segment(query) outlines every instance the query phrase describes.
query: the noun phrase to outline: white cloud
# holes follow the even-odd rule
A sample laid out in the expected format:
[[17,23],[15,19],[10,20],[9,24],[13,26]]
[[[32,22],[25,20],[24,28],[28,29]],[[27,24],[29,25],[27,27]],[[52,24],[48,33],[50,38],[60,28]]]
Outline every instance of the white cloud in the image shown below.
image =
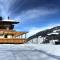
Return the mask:
[[16,0],[12,1],[14,0],[0,0],[0,15],[4,17],[6,20],[7,18],[10,14],[10,11],[9,10],[11,6],[12,5],[16,2],[14,1],[18,1]]
[[57,13],[59,11],[55,9],[50,10],[46,9],[41,9],[43,8],[39,9],[34,9],[25,11],[20,14],[18,14],[20,15],[16,17],[18,18],[22,18],[20,19],[25,20],[37,18],[43,16],[45,16]]

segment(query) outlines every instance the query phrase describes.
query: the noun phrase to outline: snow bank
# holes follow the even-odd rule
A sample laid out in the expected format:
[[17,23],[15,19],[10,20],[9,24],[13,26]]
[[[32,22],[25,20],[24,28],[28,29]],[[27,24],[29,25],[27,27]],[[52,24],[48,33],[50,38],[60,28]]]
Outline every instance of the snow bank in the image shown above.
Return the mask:
[[0,44],[0,50],[34,50],[34,48],[35,50],[34,45],[21,44]]
[[54,55],[60,56],[60,45],[56,45],[44,44],[0,44],[0,50],[41,50]]
[[35,49],[44,51],[48,53],[53,55],[60,56],[60,45],[56,45],[44,44],[39,44],[41,45],[36,45]]
[[35,44],[10,44],[12,45],[8,44],[0,44],[0,60],[60,60],[60,45],[56,45],[42,44],[37,44],[39,45]]

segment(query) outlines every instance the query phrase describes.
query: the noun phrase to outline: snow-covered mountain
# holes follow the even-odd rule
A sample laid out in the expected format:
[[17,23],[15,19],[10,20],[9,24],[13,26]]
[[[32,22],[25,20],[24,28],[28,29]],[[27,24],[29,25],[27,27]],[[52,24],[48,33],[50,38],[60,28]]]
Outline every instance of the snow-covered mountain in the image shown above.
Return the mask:
[[[60,26],[57,26],[49,29],[47,29],[43,31],[41,31],[35,34],[28,38],[29,41],[33,43],[33,42],[36,43],[38,42],[39,44],[42,43],[48,43],[52,40],[54,40],[55,42],[55,40],[59,42],[60,40]],[[55,44],[55,43],[54,42],[54,44]]]

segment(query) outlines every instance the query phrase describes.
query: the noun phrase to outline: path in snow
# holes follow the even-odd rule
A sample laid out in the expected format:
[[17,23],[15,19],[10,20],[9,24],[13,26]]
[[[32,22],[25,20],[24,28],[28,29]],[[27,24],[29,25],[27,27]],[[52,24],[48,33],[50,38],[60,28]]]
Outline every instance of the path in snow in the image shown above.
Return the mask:
[[[0,60],[60,60],[60,56],[57,56],[50,53],[47,53],[47,51],[39,50],[41,49],[36,49],[37,46],[33,45],[35,46],[31,45],[0,45]],[[38,48],[39,46],[40,48],[44,46],[44,45],[40,47],[38,44]],[[49,47],[49,46],[48,45],[48,47]]]
[[10,50],[6,51],[0,51],[0,60],[60,60],[59,58],[51,56],[52,55],[48,55],[43,52],[36,50],[14,50],[16,51],[12,50],[8,51]]

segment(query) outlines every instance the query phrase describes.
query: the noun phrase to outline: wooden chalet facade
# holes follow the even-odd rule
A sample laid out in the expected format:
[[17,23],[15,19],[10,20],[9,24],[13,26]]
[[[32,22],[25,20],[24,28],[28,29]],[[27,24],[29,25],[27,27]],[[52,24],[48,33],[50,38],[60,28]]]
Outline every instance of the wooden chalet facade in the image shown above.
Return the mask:
[[[22,44],[27,42],[26,35],[27,32],[18,32],[14,30],[14,24],[17,24],[20,23],[13,20],[8,20],[10,19],[6,20],[3,20],[1,16],[0,18],[0,44]],[[24,37],[21,36],[25,35],[24,36]]]

